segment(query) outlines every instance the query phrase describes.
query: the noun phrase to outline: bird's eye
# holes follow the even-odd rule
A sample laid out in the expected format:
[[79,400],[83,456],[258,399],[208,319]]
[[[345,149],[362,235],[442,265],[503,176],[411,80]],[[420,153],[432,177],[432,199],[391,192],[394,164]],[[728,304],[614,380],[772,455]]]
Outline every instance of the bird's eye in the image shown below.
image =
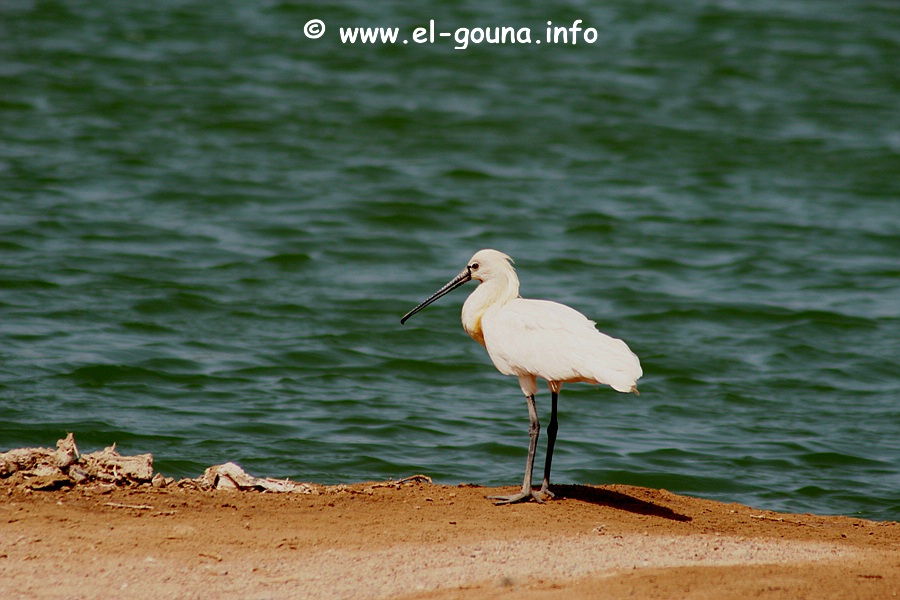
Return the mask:
[[475,262],[470,265],[470,269],[472,270],[476,270],[479,268],[479,264],[476,262]]

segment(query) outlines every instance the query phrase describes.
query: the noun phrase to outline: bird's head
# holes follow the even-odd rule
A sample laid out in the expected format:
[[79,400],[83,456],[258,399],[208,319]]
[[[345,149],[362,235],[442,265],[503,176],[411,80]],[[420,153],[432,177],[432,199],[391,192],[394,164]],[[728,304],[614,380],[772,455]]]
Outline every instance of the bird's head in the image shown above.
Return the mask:
[[471,278],[482,282],[490,279],[500,274],[506,274],[513,270],[511,263],[513,262],[512,258],[504,253],[491,249],[484,249],[477,252],[469,261],[466,268]]
[[500,275],[514,273],[511,257],[501,252],[491,249],[484,249],[477,252],[468,262],[465,268],[454,278],[432,295],[401,318],[401,324],[415,314],[436,300],[473,279],[482,282],[489,280]]

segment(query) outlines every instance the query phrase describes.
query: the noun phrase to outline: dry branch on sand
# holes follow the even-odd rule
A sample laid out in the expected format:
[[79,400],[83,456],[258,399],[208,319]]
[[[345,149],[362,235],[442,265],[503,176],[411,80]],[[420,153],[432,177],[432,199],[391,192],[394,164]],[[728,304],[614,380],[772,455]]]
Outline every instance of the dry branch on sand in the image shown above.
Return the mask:
[[205,471],[203,476],[193,481],[204,487],[211,489],[221,489],[252,490],[268,492],[275,492],[314,493],[313,486],[306,483],[299,483],[284,479],[259,478],[248,475],[243,469],[233,462],[210,467]]
[[132,456],[122,456],[116,450],[115,444],[100,451],[82,455],[78,451],[73,434],[69,433],[67,437],[58,441],[56,450],[49,448],[26,448],[16,449],[0,454],[0,478],[18,476],[30,489],[43,490],[56,489],[91,482],[109,483],[121,485],[151,482],[154,478],[151,453]]
[[[202,490],[225,489],[248,491],[313,494],[342,491],[341,486],[324,487],[282,479],[252,477],[234,462],[209,467],[200,478],[179,480],[176,484],[175,479],[153,471],[153,457],[150,453],[133,456],[122,456],[117,452],[115,444],[102,450],[88,454],[79,454],[73,434],[69,433],[66,438],[59,440],[56,448],[22,448],[0,453],[0,480],[10,478],[30,490],[52,490],[84,484],[94,484],[122,486],[151,485],[157,489],[171,485]],[[388,482],[383,485],[397,485],[412,481],[431,480],[423,475],[417,475],[398,482]]]

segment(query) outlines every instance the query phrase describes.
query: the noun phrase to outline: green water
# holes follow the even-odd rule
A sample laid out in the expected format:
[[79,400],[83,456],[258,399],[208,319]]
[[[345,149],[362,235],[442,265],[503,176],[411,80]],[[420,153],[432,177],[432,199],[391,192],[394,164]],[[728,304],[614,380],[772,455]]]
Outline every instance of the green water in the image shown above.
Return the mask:
[[[464,290],[446,297],[401,327],[398,318],[454,275],[477,249],[493,246],[515,257],[524,296],[558,300],[582,311],[640,355],[645,372],[639,398],[582,385],[564,387],[554,473],[557,483],[636,484],[774,509],[900,519],[900,8],[893,2],[653,2],[457,4],[236,2],[80,3],[26,1],[0,4],[0,446],[49,445],[70,430],[88,452],[116,441],[123,452],[151,452],[166,475],[195,477],[207,466],[234,459],[252,473],[332,483],[427,473],[441,483],[519,484],[527,441],[527,411],[515,379],[502,377],[458,323]],[[594,44],[474,44],[458,51],[453,36],[418,45],[411,36],[433,18],[438,32],[502,26],[529,27],[535,41],[552,25],[595,29]],[[340,27],[396,27],[409,44],[341,44]],[[309,40],[303,26],[316,17],[327,24],[323,37]],[[546,420],[547,393],[537,403]]]

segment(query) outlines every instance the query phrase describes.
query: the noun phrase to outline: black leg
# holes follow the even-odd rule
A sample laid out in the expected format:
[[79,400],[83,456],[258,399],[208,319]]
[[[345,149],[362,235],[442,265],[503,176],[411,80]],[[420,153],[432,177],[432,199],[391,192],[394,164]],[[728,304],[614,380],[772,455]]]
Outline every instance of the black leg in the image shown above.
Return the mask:
[[551,416],[547,431],[548,442],[543,480],[542,484],[541,493],[550,497],[555,495],[549,490],[552,459],[558,428],[557,408],[558,404],[558,392],[552,392],[551,401]]

